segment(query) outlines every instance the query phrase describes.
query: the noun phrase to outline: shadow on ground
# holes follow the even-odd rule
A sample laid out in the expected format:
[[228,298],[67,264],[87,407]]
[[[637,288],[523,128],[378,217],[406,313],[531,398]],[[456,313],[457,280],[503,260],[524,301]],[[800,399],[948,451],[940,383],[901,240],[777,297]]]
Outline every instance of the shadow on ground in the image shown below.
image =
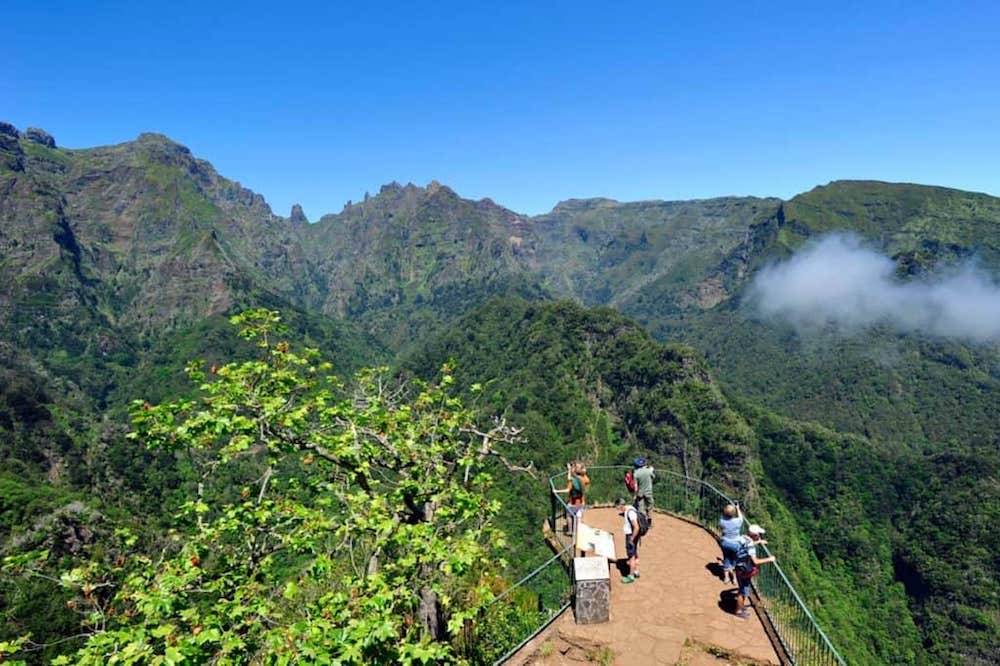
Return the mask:
[[720,592],[718,606],[722,610],[727,613],[735,614],[737,606],[737,588],[733,588],[731,589],[727,589]]

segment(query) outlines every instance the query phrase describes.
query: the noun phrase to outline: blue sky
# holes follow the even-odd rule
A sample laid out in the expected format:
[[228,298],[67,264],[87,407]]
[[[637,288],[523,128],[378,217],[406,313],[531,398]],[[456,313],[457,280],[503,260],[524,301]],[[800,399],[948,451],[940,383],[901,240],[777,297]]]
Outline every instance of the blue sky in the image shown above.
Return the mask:
[[15,0],[2,10],[6,27],[0,45],[0,120],[46,128],[65,147],[86,147],[130,140],[144,130],[164,133],[213,163],[221,173],[263,194],[280,215],[300,201],[313,221],[391,180],[425,184],[435,178],[469,198],[487,197],[523,213],[541,213],[567,197],[605,196],[621,200],[698,198],[734,194],[790,196],[836,178],[866,178],[936,184],[1000,194],[1000,3],[992,2],[693,2],[373,3],[213,2],[84,3]]

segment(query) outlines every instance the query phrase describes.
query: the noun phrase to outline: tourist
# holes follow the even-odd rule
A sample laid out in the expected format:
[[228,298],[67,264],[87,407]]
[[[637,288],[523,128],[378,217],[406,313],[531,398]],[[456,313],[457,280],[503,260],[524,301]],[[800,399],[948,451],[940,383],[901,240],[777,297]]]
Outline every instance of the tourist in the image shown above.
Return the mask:
[[556,493],[564,493],[568,494],[566,517],[567,522],[564,528],[564,534],[576,534],[577,525],[582,519],[585,507],[585,495],[590,483],[585,465],[579,461],[572,463],[567,463],[567,488],[560,490],[555,490]]
[[619,515],[623,516],[623,528],[628,568],[628,574],[622,578],[622,583],[629,584],[640,578],[638,550],[641,537],[638,510],[632,505],[626,502],[624,498],[617,498],[615,505]]
[[760,525],[753,524],[748,527],[747,534],[740,538],[740,544],[736,559],[735,570],[738,587],[736,615],[744,619],[749,618],[749,609],[747,605],[751,587],[752,578],[758,574],[760,565],[776,562],[773,556],[762,558],[757,557],[757,546],[764,545],[768,542],[760,537],[766,532]]
[[734,570],[737,552],[739,548],[744,519],[740,510],[738,504],[727,504],[723,510],[722,516],[719,521],[719,525],[721,532],[720,543],[723,561],[723,582],[736,583]]
[[653,482],[655,478],[655,473],[654,469],[645,458],[640,458],[633,460],[633,466],[635,467],[634,476],[636,487],[634,495],[634,505],[646,516],[649,526],[652,527],[653,517],[652,511],[654,502],[653,497]]

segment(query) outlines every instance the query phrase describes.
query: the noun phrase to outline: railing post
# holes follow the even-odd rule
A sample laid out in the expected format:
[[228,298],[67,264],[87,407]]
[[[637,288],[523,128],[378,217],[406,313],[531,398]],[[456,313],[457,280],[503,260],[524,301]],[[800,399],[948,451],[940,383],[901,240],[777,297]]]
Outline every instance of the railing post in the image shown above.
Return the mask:
[[554,535],[556,532],[556,521],[557,507],[558,503],[555,494],[552,490],[550,482],[549,494],[550,502],[550,525]]

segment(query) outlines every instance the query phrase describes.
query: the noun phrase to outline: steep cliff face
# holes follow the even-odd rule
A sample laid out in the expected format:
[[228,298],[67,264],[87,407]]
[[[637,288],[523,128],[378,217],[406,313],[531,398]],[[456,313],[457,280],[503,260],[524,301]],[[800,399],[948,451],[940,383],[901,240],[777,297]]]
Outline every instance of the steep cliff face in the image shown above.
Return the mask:
[[7,163],[20,163],[20,170],[9,167],[0,171],[0,245],[5,251],[0,277],[8,286],[4,293],[13,308],[31,307],[39,297],[60,303],[54,314],[81,306],[115,326],[125,326],[141,332],[229,310],[248,290],[259,289],[282,294],[293,294],[297,275],[304,274],[302,253],[291,225],[271,213],[263,198],[218,175],[207,162],[194,158],[187,149],[159,135],[142,135],[137,141],[110,147],[82,150],[59,149],[23,138],[6,146]]

